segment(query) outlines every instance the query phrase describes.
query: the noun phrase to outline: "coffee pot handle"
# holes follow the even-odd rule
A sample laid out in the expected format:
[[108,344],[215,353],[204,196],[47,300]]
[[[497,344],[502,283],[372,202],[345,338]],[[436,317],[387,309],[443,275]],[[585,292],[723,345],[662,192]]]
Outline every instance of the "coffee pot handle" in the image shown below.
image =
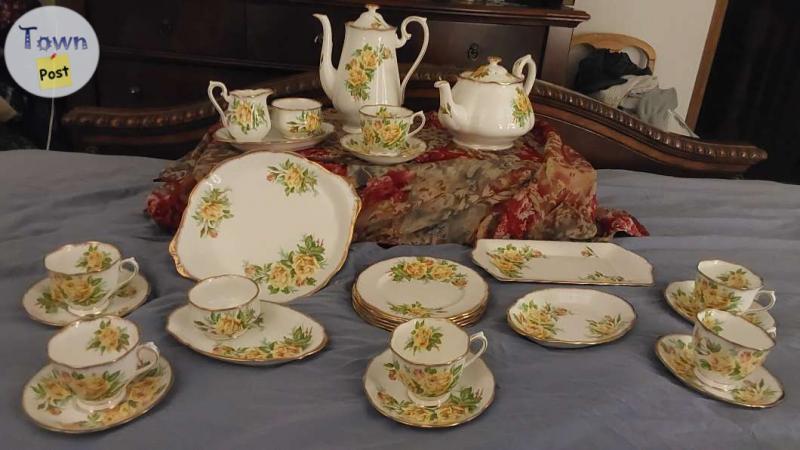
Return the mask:
[[537,68],[535,62],[529,53],[528,54],[518,59],[514,64],[512,69],[512,73],[514,76],[522,78],[522,72],[525,66],[528,66],[528,73],[525,79],[524,88],[525,94],[529,95],[532,89],[537,73]]
[[462,370],[471,364],[483,354],[487,349],[488,345],[488,341],[483,331],[470,335],[469,341],[470,345],[476,341],[481,341],[481,346],[478,351],[467,357],[464,363]]
[[411,34],[407,31],[407,27],[411,22],[415,22],[419,23],[423,30],[423,42],[419,53],[416,59],[408,71],[401,84],[400,93],[400,104],[402,105],[404,102],[405,89],[410,78],[419,65],[426,52],[429,41],[429,31],[426,18],[418,16],[409,16],[402,21],[401,28],[401,39],[399,40],[398,47],[402,47],[411,37]]
[[770,310],[775,305],[776,301],[776,297],[774,291],[770,290],[764,290],[756,293],[756,301],[760,296],[765,296],[769,297],[769,301],[766,306],[759,303],[754,303],[760,306],[751,307],[747,312],[748,313]]
[[[137,363],[136,372],[137,376],[153,368],[158,363],[160,356],[160,352],[157,346],[152,342],[148,342],[140,345],[136,350]],[[142,357],[142,352],[150,353],[150,358]]]
[[214,88],[219,88],[222,90],[221,94],[223,99],[230,104],[230,98],[226,87],[223,83],[216,81],[210,81],[208,89],[208,96],[212,104],[218,112],[220,116],[223,126],[228,127],[228,123],[226,115],[218,103],[213,93]]

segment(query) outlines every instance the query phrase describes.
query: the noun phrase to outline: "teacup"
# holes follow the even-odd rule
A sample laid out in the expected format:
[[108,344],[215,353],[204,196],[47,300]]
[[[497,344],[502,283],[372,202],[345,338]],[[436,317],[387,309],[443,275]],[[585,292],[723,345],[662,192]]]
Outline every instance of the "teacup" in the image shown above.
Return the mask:
[[194,327],[210,338],[218,341],[232,339],[240,336],[250,329],[263,327],[263,316],[258,298],[259,289],[257,284],[250,279],[239,275],[222,275],[202,280],[189,291],[189,302],[192,310],[191,315]]
[[48,344],[48,355],[54,366],[54,375],[60,383],[75,395],[75,402],[78,407],[90,412],[102,409],[113,408],[125,398],[127,385],[137,376],[154,368],[159,358],[158,348],[151,342],[139,344],[140,332],[134,323],[116,316],[101,316],[91,319],[80,319],[66,326],[52,337]]
[[283,137],[290,139],[305,139],[319,134],[322,130],[321,108],[322,104],[318,101],[306,98],[283,98],[272,101],[273,120],[276,127]]
[[[368,153],[396,156],[408,147],[408,138],[419,132],[425,126],[425,116],[422,111],[414,112],[401,106],[385,105],[370,105],[361,107],[359,111],[362,136],[362,143]],[[412,132],[411,128],[416,117],[420,117],[420,124]]]
[[[701,309],[708,308],[717,309],[731,312],[735,314],[767,310],[774,306],[776,298],[773,290],[763,290],[763,282],[761,278],[746,267],[720,260],[706,260],[698,262],[694,291],[695,299]],[[756,299],[764,295],[770,299],[766,305],[758,305],[750,309]]]
[[[469,336],[464,330],[446,319],[427,318],[410,320],[399,326],[393,331],[389,345],[393,355],[393,368],[397,376],[406,387],[409,398],[421,406],[438,406],[448,399],[451,391],[457,384],[464,370],[486,351],[488,343],[483,331]],[[469,352],[470,344],[475,341],[481,341],[481,348],[470,356]]]
[[698,379],[709,386],[724,390],[730,390],[734,384],[744,379],[763,364],[775,342],[763,329],[732,313],[714,309],[706,309],[697,313],[693,336],[694,359],[695,363],[694,372]]
[[[110,298],[116,291],[135,277],[140,267],[134,258],[121,259],[121,252],[111,244],[93,241],[88,242],[65,245],[47,255],[44,260],[50,281],[50,291],[54,299],[65,303],[69,312],[79,316],[83,316],[102,313],[109,306]],[[120,270],[124,264],[130,266],[130,273],[125,279],[120,281]]]
[[[222,124],[228,131],[233,139],[239,142],[258,142],[264,139],[271,129],[271,124],[267,102],[267,97],[274,92],[270,89],[253,89],[228,91],[226,86],[222,83],[217,81],[210,81],[208,89],[208,97],[220,116]],[[213,94],[215,88],[223,89],[221,95],[228,105],[226,111],[221,108]]]

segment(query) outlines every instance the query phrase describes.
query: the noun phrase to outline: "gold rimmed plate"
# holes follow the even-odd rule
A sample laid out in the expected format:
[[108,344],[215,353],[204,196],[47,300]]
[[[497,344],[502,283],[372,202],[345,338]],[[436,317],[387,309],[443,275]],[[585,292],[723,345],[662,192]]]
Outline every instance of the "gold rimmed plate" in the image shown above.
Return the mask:
[[[396,327],[407,320],[398,320],[388,319],[361,303],[357,296],[354,292],[352,304],[355,311],[363,320],[370,324],[391,332]],[[447,318],[457,325],[463,327],[468,327],[473,325],[478,322],[486,310],[486,305],[467,315],[457,317]]]
[[344,136],[340,140],[340,145],[346,150],[354,156],[358,158],[374,164],[383,165],[391,165],[404,163],[414,159],[425,153],[427,146],[425,142],[418,138],[414,137],[409,137],[407,147],[401,151],[395,154],[376,152],[368,150],[362,141],[364,135],[360,134],[349,134]]
[[263,150],[276,152],[291,151],[296,151],[312,147],[322,142],[335,131],[335,126],[327,122],[323,122],[319,133],[309,137],[300,139],[292,139],[282,136],[275,125],[263,140],[256,142],[237,142],[226,128],[220,128],[214,134],[215,140],[226,143],[238,149],[246,152]]

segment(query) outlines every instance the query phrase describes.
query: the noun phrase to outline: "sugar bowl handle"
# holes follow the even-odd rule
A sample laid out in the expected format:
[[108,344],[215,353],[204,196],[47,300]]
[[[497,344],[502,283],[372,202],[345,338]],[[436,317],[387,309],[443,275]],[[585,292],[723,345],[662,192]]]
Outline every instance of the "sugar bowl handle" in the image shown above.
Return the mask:
[[216,81],[210,81],[209,86],[207,91],[209,99],[219,114],[222,122],[223,126],[228,127],[228,123],[227,118],[225,113],[217,102],[213,92],[215,88],[219,88],[222,90],[221,94],[223,99],[230,104],[230,97],[228,93],[227,88],[223,83]]
[[471,364],[483,354],[487,349],[488,345],[488,341],[483,331],[470,335],[469,341],[470,347],[473,342],[478,341],[481,343],[480,348],[470,356],[467,357],[463,366],[464,369]]

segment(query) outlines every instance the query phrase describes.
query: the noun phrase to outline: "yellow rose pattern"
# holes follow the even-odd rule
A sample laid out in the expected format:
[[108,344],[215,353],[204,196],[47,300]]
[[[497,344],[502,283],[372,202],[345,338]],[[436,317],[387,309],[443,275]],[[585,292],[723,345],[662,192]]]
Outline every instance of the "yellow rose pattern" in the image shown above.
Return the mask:
[[368,147],[378,147],[386,149],[395,149],[402,150],[408,147],[407,135],[408,133],[408,123],[392,117],[385,108],[380,108],[377,114],[378,118],[361,120],[362,138],[363,144]]
[[52,373],[44,376],[31,386],[37,401],[37,409],[41,410],[43,409],[54,415],[61,415],[64,404],[72,398],[74,394],[61,381],[58,373],[54,370]]
[[82,255],[76,263],[76,267],[84,269],[87,272],[98,272],[109,268],[112,262],[111,256],[108,252],[100,251],[97,244],[90,244],[87,250]]
[[425,324],[424,319],[416,322],[405,345],[405,349],[410,349],[414,353],[421,351],[430,351],[435,349],[438,350],[439,346],[442,342],[443,335],[438,327],[433,327]]
[[735,292],[721,286],[716,282],[704,277],[700,276],[695,284],[694,296],[698,304],[702,305],[706,308],[716,309],[726,311],[737,311],[741,302],[741,297],[736,295]]
[[718,373],[728,378],[732,381],[739,381],[746,377],[762,363],[766,356],[764,352],[747,350],[738,351],[734,349],[723,350],[720,344],[707,337],[699,336],[695,336],[695,339],[697,347],[696,351],[699,356],[696,362],[704,369]]
[[596,253],[591,247],[587,246],[581,251],[581,256],[584,257],[599,257]]
[[316,195],[317,176],[309,169],[301,166],[287,159],[287,160],[277,166],[272,166],[268,167],[267,181],[272,182],[276,182],[283,186],[286,197],[292,194],[302,194],[308,192],[312,192]]
[[716,333],[721,333],[723,330],[722,323],[720,320],[713,318],[710,314],[706,314],[702,316],[701,321],[707,328]]
[[727,286],[737,289],[750,289],[750,283],[747,277],[747,272],[742,269],[736,269],[718,276],[717,275],[717,279]]
[[263,125],[266,121],[267,114],[264,105],[260,104],[256,104],[233,97],[232,104],[227,113],[228,122],[241,128],[242,132],[246,133]]
[[533,113],[533,108],[529,98],[521,88],[516,88],[515,96],[512,102],[512,114],[515,124],[519,127],[524,127],[532,115]]
[[390,302],[388,303],[391,311],[410,318],[426,318],[430,317],[434,314],[440,314],[445,312],[445,310],[441,308],[429,308],[424,306],[418,301],[410,304],[406,303],[402,304],[394,304]]
[[464,288],[467,284],[466,274],[458,272],[457,264],[444,260],[425,257],[417,257],[412,260],[404,260],[392,266],[388,272],[393,282],[423,281],[427,282],[432,281],[437,282],[448,283],[459,288]]
[[103,300],[108,292],[105,287],[104,279],[90,275],[75,275],[71,276],[63,275],[57,275],[54,279],[54,286],[51,286],[50,299],[55,302],[60,302],[68,300],[80,306],[91,306]]
[[122,376],[121,370],[112,372],[105,371],[101,374],[97,373],[92,373],[86,374],[75,371],[70,372],[66,371],[62,371],[57,373],[59,381],[73,393],[84,399],[91,401],[102,401],[113,397],[123,388],[126,382]]
[[354,100],[366,101],[369,99],[370,83],[373,79],[376,71],[383,61],[392,57],[391,51],[382,44],[377,49],[366,43],[363,47],[355,50],[350,61],[344,66],[348,74],[345,84],[347,90]]
[[519,248],[513,244],[508,244],[493,250],[486,253],[493,265],[505,276],[511,278],[520,278],[522,269],[527,262],[535,258],[545,258],[546,256],[541,252],[526,245]]
[[309,136],[319,134],[321,130],[321,120],[319,110],[314,110],[312,111],[304,111],[293,120],[288,122],[289,128],[289,132],[292,133]]
[[609,315],[605,315],[602,319],[598,321],[590,319],[586,319],[588,335],[594,338],[606,338],[615,335],[628,324],[628,321],[622,320],[621,315],[613,316]]
[[225,345],[218,345],[213,348],[212,353],[230,358],[251,361],[268,361],[274,359],[282,359],[295,357],[301,354],[311,343],[313,337],[311,328],[304,329],[300,326],[297,326],[292,329],[292,334],[277,341],[262,340],[261,345],[254,347],[233,347]]
[[[58,313],[60,309],[66,309],[68,305],[64,302],[63,295],[57,290],[53,290],[47,289],[42,292],[36,300],[37,306],[42,309],[43,309],[46,314],[54,314]],[[137,292],[136,288],[129,284],[117,290],[117,292],[112,296],[126,298],[134,296]],[[114,314],[117,315],[121,315],[122,311]]]
[[234,217],[231,211],[231,204],[227,195],[229,189],[212,188],[205,191],[202,197],[200,203],[196,208],[192,217],[200,228],[200,238],[207,236],[215,239],[218,235],[218,228],[224,220]]
[[127,349],[129,345],[129,335],[126,327],[118,327],[112,326],[110,320],[101,320],[97,330],[95,330],[86,348],[88,350],[98,350],[101,354],[112,351],[117,352],[123,351]]
[[327,264],[323,242],[310,235],[304,235],[301,243],[297,245],[296,249],[289,252],[280,251],[281,260],[261,265],[252,264],[246,261],[244,263],[244,275],[261,285],[265,286],[270,294],[288,294],[296,291],[299,286],[315,286],[317,281],[314,275]]
[[536,304],[534,300],[520,304],[520,311],[512,314],[512,318],[524,333],[538,339],[549,339],[556,335],[561,329],[556,326],[560,317],[571,314],[566,308],[554,307],[549,302],[542,305]]
[[602,273],[604,272],[596,271],[593,273],[585,276],[581,276],[580,279],[586,281],[591,281],[601,283],[620,283],[625,281],[624,277],[616,275],[609,275]]
[[474,78],[479,79],[486,77],[489,73],[490,65],[487,64],[479,67],[473,71],[471,75],[473,79]]
[[451,393],[450,397],[441,405],[437,407],[422,407],[409,400],[399,401],[384,391],[378,392],[378,397],[384,410],[391,415],[403,420],[418,424],[431,425],[445,425],[458,423],[474,412],[482,400],[482,390],[475,390],[471,387],[463,387],[456,393]]
[[425,397],[437,397],[443,395],[452,389],[460,378],[462,371],[462,365],[457,365],[438,369],[433,367],[419,368],[411,368],[405,365],[401,368],[399,363],[395,360],[394,362],[385,364],[384,367],[387,371],[390,379],[395,380],[399,379],[413,392],[418,395]]
[[743,403],[759,405],[771,403],[778,392],[766,385],[762,378],[758,383],[749,380],[745,380],[742,382],[742,386],[731,390],[731,394],[735,400]]
[[[683,312],[683,315],[692,318],[705,307],[698,302],[694,294],[684,291],[680,288],[670,294],[676,307]],[[762,323],[758,315],[754,313],[749,314],[744,314],[739,317],[741,317],[757,326],[761,327]]]
[[257,312],[253,309],[246,308],[233,312],[213,312],[203,318],[203,320],[194,320],[195,327],[201,331],[222,338],[231,338],[236,336],[242,332],[254,328],[263,328],[263,314]]

